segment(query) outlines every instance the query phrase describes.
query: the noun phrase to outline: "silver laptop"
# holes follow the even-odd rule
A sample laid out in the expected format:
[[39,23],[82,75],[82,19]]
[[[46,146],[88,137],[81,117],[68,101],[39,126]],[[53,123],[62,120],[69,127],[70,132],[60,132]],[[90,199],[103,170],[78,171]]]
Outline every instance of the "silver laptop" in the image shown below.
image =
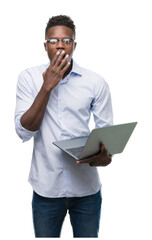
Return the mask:
[[53,144],[74,158],[78,160],[79,159],[83,159],[94,155],[99,153],[101,144],[105,144],[105,148],[109,151],[107,152],[112,155],[120,153],[123,151],[135,127],[137,124],[137,122],[133,122],[129,123],[110,126],[102,128],[97,128],[92,130],[89,136],[74,138],[66,140],[53,142]]

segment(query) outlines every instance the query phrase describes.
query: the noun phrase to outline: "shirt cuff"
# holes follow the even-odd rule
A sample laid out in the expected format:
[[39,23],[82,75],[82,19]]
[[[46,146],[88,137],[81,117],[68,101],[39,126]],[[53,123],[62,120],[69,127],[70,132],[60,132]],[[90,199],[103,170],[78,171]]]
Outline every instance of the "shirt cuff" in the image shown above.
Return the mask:
[[30,131],[24,128],[21,124],[20,120],[19,118],[17,125],[18,125],[17,128],[17,132],[19,136],[23,141],[24,142],[29,140],[34,136],[36,135],[39,130],[35,131]]

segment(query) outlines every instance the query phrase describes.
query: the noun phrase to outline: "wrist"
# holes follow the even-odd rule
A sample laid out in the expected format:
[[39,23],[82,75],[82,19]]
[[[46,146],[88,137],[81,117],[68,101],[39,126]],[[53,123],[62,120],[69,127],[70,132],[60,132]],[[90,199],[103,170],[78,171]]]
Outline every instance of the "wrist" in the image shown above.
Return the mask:
[[46,93],[50,94],[53,88],[52,87],[47,85],[46,83],[45,85],[45,81],[42,86],[42,90]]

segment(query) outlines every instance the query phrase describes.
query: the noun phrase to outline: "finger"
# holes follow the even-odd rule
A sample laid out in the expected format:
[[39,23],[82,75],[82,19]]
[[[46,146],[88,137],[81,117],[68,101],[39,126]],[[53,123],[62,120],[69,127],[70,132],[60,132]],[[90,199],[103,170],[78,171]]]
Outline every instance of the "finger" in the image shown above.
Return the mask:
[[58,65],[58,69],[62,70],[66,65],[68,62],[69,55],[67,54],[62,60],[61,58],[61,62],[59,66]]
[[63,75],[69,67],[71,63],[72,62],[68,62],[62,69],[61,71]]
[[97,163],[93,162],[89,163],[90,166],[99,166]]
[[92,162],[92,158],[86,158],[88,159],[79,160],[78,159],[77,164],[82,163],[91,163]]
[[57,51],[57,52],[53,58],[51,64],[51,65],[55,65],[56,61],[58,58],[61,52],[59,51]]
[[105,146],[105,144],[102,144],[101,147],[101,152],[103,153]]
[[107,149],[105,148],[104,148],[102,153],[107,156],[110,157],[112,155],[109,154]]
[[65,51],[64,50],[61,52],[60,53],[56,60],[55,65],[58,66],[60,65],[63,58],[65,54]]
[[104,167],[110,164],[111,163],[103,163],[101,164],[97,163],[93,163],[93,162],[89,164],[91,167]]
[[100,166],[104,166],[102,167],[109,165],[112,161],[112,160],[109,156],[108,158],[102,161],[92,162],[88,164],[91,166],[97,166],[95,167]]

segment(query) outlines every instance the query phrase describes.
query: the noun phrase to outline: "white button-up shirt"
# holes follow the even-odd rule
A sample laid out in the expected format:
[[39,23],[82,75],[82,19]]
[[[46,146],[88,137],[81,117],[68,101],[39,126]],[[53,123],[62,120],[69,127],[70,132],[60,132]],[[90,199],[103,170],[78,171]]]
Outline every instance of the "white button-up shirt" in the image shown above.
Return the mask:
[[52,142],[59,140],[69,139],[75,137],[88,136],[90,131],[88,126],[91,112],[93,113],[96,128],[108,126],[113,124],[111,97],[108,85],[102,77],[92,71],[79,67],[73,60],[73,66],[71,72],[63,79],[59,83],[51,92],[44,116],[40,129],[37,132],[29,131],[22,127],[20,121],[21,116],[29,109],[38,93],[43,83],[43,78],[42,73],[46,70],[50,63],[43,65],[30,68],[22,72],[19,76],[17,86],[17,93],[15,117],[15,122],[16,132],[24,142],[34,137],[34,142],[33,153],[30,172],[29,179],[34,191],[40,195],[46,197],[79,197],[93,194],[100,190],[101,185],[96,166],[92,167],[88,164],[77,164],[76,160],[53,145]]

